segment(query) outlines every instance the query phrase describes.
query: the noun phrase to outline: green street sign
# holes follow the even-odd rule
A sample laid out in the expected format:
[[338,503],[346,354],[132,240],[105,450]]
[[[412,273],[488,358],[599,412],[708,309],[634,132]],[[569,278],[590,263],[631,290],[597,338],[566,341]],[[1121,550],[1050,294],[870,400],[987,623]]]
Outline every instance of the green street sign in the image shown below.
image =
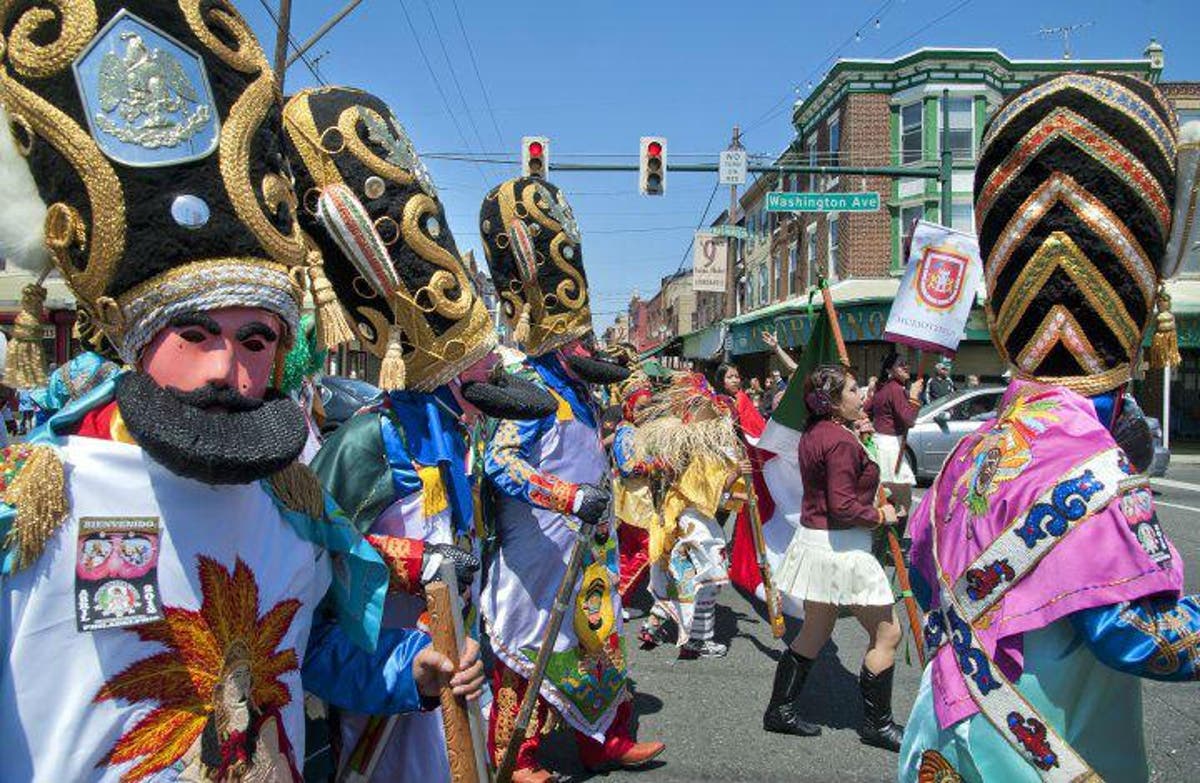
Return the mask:
[[724,224],[720,224],[703,230],[697,233],[705,233],[717,236],[731,237],[744,240],[749,238],[749,233],[747,229],[741,226]]
[[866,212],[879,210],[881,202],[879,192],[840,192],[818,193],[792,192],[767,192],[765,205],[767,212]]

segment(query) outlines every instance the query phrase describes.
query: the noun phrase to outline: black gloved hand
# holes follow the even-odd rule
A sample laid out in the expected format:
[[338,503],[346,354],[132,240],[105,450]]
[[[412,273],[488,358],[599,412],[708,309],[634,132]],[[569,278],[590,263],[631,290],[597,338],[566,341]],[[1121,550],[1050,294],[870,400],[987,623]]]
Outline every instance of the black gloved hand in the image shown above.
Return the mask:
[[595,525],[601,521],[604,516],[611,498],[610,493],[606,490],[591,484],[580,484],[577,490],[573,514],[586,524]]
[[[479,559],[470,552],[461,548],[448,544],[426,544],[424,550],[422,568],[423,573],[430,558],[436,555],[440,555],[453,564],[459,593],[465,593],[471,586],[474,574],[479,570],[481,565]],[[436,572],[429,581],[435,581],[440,577]]]

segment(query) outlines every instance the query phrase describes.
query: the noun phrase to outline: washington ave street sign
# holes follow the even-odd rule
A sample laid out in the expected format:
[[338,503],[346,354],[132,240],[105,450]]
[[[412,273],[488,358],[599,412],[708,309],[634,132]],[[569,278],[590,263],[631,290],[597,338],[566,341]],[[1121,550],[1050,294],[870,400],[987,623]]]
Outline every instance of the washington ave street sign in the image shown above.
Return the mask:
[[879,210],[881,202],[879,192],[841,192],[818,193],[794,192],[767,192],[765,205],[767,212],[866,212]]

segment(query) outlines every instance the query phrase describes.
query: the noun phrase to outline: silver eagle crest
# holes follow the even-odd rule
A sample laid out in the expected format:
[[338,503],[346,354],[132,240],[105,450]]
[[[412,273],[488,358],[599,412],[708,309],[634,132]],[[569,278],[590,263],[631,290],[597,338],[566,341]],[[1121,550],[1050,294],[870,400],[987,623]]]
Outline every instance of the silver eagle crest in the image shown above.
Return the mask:
[[[206,103],[202,103],[198,91],[191,83],[182,65],[171,53],[147,46],[140,34],[126,30],[119,35],[125,46],[123,54],[111,51],[103,55],[98,78],[100,112],[95,112],[94,121],[99,129],[121,141],[148,149],[173,148],[189,140],[206,127],[212,119],[213,109]],[[108,115],[114,111],[123,122],[114,122]]]

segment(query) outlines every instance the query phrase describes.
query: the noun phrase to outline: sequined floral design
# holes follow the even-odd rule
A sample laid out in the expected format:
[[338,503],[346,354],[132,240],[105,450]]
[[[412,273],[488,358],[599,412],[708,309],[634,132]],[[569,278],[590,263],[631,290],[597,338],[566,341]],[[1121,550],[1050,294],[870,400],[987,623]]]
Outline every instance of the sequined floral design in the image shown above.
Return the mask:
[[299,668],[294,649],[278,650],[301,605],[297,599],[282,600],[260,617],[258,613],[259,591],[253,571],[239,558],[231,573],[215,560],[201,555],[197,562],[203,599],[199,611],[166,606],[163,620],[129,629],[143,641],[157,643],[166,649],[134,663],[110,679],[93,698],[96,703],[112,700],[155,704],[114,745],[97,767],[116,766],[136,762],[121,775],[123,781],[139,781],[173,766],[201,769],[207,780],[259,779],[284,780],[294,778],[295,764],[278,713],[292,698],[282,676]]
[[1059,421],[1056,402],[1049,399],[1038,399],[1039,394],[1018,394],[963,458],[973,462],[973,468],[964,473],[955,490],[955,495],[961,498],[975,517],[988,513],[990,498],[1002,484],[1019,476],[1030,463],[1032,440],[1045,429],[1047,423]]

